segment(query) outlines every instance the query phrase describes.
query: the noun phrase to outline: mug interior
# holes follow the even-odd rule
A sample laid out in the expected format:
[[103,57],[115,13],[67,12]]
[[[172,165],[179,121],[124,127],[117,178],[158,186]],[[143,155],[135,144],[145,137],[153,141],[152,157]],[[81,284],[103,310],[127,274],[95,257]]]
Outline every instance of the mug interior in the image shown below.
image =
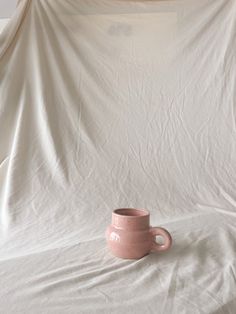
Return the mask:
[[144,209],[127,208],[122,208],[114,210],[114,213],[121,216],[136,217],[142,217],[147,216],[149,215],[149,211],[148,211]]

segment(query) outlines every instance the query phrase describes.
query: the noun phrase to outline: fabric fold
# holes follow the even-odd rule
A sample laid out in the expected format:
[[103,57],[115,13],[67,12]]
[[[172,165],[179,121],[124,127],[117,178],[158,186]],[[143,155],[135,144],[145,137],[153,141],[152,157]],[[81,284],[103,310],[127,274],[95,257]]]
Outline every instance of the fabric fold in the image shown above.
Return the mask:
[[0,35],[0,63],[1,65],[1,60],[8,49],[11,45],[16,39],[17,34],[23,22],[28,9],[30,5],[32,0],[19,0],[17,4],[17,6],[16,10],[8,23],[1,34]]

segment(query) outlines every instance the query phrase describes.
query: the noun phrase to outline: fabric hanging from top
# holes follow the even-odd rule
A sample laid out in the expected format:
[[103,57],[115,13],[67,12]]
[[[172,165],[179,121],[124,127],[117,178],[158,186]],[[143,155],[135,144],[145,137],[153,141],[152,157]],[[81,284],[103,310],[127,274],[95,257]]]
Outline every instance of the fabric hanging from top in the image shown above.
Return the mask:
[[[144,0],[21,0],[13,17],[0,36],[0,313],[6,314],[17,313],[32,314],[53,313],[161,313],[170,314],[194,313],[235,314],[236,304],[236,118],[235,110],[236,62],[236,2],[232,0],[176,0],[170,1]],[[104,235],[105,228],[110,223],[112,209],[122,207],[146,208],[150,210],[152,224],[166,227],[173,235],[174,243],[171,251],[161,254],[151,254],[138,261],[116,259],[107,250]]]

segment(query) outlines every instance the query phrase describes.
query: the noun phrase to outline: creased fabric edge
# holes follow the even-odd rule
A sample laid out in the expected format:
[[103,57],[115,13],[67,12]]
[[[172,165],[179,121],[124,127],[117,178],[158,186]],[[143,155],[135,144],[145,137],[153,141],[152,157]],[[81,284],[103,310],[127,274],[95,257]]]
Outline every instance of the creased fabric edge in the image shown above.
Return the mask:
[[17,5],[16,11],[15,12],[6,26],[3,31],[0,35],[0,62],[11,45],[16,37],[19,30],[23,22],[32,1],[30,0],[18,0]]

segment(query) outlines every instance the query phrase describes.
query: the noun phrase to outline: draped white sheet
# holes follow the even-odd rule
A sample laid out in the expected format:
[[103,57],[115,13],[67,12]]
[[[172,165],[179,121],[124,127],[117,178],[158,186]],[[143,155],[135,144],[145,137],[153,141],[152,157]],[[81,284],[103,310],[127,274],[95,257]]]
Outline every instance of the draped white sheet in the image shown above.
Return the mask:
[[[15,14],[0,36],[0,314],[18,313],[31,314],[54,313],[138,313],[193,314],[197,313],[236,314],[236,111],[236,2],[232,0],[166,1],[96,0],[21,0]],[[137,261],[117,259],[110,254],[105,244],[104,230],[110,222],[112,209],[120,207],[140,207],[150,209],[152,224],[166,227],[173,235],[174,243],[171,251],[161,254],[152,254]]]
[[9,21],[9,19],[8,18],[4,19],[0,18],[0,33],[1,33],[5,26]]

